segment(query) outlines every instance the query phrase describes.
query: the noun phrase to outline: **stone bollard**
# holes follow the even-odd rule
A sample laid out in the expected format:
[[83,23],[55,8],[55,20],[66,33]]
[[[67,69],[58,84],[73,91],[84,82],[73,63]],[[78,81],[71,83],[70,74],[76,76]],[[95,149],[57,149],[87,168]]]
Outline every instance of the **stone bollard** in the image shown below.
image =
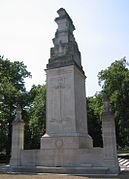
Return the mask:
[[24,148],[24,121],[22,120],[21,109],[20,105],[18,105],[16,109],[16,117],[12,124],[12,141],[11,156],[10,165],[13,166],[19,166],[21,163],[20,157],[21,153],[21,150],[25,149]]

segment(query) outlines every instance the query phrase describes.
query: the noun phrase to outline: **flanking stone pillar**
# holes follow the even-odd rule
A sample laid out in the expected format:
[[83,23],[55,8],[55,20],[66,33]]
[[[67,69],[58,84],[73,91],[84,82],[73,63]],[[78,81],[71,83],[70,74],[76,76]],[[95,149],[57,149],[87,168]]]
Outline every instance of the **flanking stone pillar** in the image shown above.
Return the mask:
[[111,110],[111,108],[108,100],[106,99],[104,99],[104,111],[102,117],[102,123],[103,139],[104,156],[104,163],[111,169],[109,170],[113,172],[111,173],[119,173],[119,165],[117,155],[116,140],[116,136],[115,125],[114,116]]
[[12,143],[11,156],[10,165],[13,166],[19,166],[21,162],[19,161],[21,161],[20,156],[21,150],[23,150],[24,146],[24,121],[22,120],[21,109],[20,105],[18,105],[16,109],[16,117],[12,124]]

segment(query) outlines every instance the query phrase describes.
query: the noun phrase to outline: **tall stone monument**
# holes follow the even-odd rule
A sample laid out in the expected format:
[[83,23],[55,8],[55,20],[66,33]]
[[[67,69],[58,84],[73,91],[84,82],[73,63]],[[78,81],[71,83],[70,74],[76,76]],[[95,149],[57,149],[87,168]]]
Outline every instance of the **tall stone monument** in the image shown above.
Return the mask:
[[55,20],[58,26],[53,42],[54,46],[51,50],[50,58],[46,68],[47,80],[47,96],[46,119],[46,134],[41,137],[41,148],[36,150],[23,150],[23,141],[24,135],[23,131],[24,127],[21,117],[21,111],[17,110],[17,117],[13,124],[12,145],[11,167],[16,171],[32,171],[43,172],[66,173],[97,174],[119,174],[119,168],[117,156],[115,133],[115,125],[113,115],[110,111],[109,104],[106,100],[104,103],[105,109],[102,117],[103,119],[102,123],[103,135],[103,148],[93,147],[92,138],[88,135],[86,103],[85,82],[86,77],[81,64],[81,55],[74,37],[73,32],[75,28],[71,19],[65,10],[62,8],[57,11],[59,16]]
[[55,36],[53,40],[54,46],[51,50],[51,55],[47,67],[46,71],[47,75],[47,115],[46,134],[42,137],[41,142],[41,149],[48,148],[55,149],[60,147],[64,149],[73,148],[92,148],[92,138],[88,135],[87,122],[86,100],[85,87],[85,75],[81,63],[81,55],[74,37],[73,32],[75,28],[71,19],[65,10],[62,8],[57,11],[59,15],[55,20],[58,26]]

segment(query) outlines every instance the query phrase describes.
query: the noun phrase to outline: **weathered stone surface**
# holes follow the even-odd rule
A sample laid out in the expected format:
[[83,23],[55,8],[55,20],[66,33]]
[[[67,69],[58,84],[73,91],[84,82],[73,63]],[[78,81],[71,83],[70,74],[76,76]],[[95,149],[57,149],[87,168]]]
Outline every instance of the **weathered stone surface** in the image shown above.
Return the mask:
[[42,137],[41,142],[41,149],[54,147],[56,146],[52,143],[55,143],[56,139],[61,138],[59,139],[63,140],[64,145],[61,147],[76,148],[86,148],[93,147],[91,138],[88,134],[87,123],[86,104],[85,91],[85,77],[83,73],[75,66],[73,65],[69,65],[71,66],[59,67],[61,68],[50,69],[46,70],[47,74],[47,113],[46,134]]
[[85,75],[81,65],[81,56],[76,42],[74,37],[73,32],[75,28],[71,19],[65,10],[62,8],[57,11],[59,15],[55,20],[58,26],[53,42],[54,46],[51,50],[51,56],[48,63],[46,72],[47,74],[47,115],[46,134],[42,137],[41,142],[41,149],[50,148],[56,148],[55,144],[58,137],[61,142],[63,148],[89,148],[93,147],[92,140],[88,134],[87,123],[86,98],[85,89]]
[[106,166],[112,166],[111,170],[117,173],[119,172],[119,165],[117,155],[116,142],[116,138],[115,123],[113,113],[112,113],[110,104],[108,100],[106,98],[104,101],[104,111],[102,117],[102,123],[103,139],[103,147],[104,151],[103,155],[104,159],[104,163],[108,165]]
[[75,28],[71,19],[67,13],[63,8],[62,8],[57,11],[59,15],[55,20],[58,26],[57,30],[55,34],[55,38],[53,40],[54,47],[52,49],[51,47],[51,52],[49,62],[47,65],[47,69],[61,67],[71,65],[77,65],[78,67],[78,68],[82,69],[81,62],[81,55],[79,51],[78,46],[76,42],[74,37],[73,32],[75,29]]
[[21,107],[18,105],[16,109],[16,117],[12,124],[12,143],[11,156],[10,165],[12,165],[17,166],[21,164],[20,162],[21,160],[21,150],[25,149],[24,148],[24,123],[22,119],[21,111]]
[[56,150],[51,149],[33,150],[25,150],[21,152],[21,164],[24,165],[34,165],[53,166],[98,166],[104,166],[103,163],[103,149],[101,148],[94,148],[90,149],[54,149]]

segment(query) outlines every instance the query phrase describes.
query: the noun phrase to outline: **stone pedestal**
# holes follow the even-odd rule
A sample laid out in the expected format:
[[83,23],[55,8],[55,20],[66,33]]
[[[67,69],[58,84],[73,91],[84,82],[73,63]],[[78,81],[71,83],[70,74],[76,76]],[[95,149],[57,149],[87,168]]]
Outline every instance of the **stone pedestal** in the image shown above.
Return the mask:
[[85,77],[81,70],[79,70],[76,66],[72,65],[69,66],[46,70],[47,74],[47,113],[46,134],[42,137],[41,142],[41,149],[47,149],[45,148],[55,149],[61,146],[64,148],[88,148],[92,147],[92,140],[90,136],[88,135],[87,126],[86,104],[85,91]]
[[21,150],[23,150],[24,146],[24,123],[21,116],[21,108],[18,106],[16,110],[16,119],[13,121],[12,126],[12,143],[11,156],[10,165],[13,166],[19,166],[21,163]]

